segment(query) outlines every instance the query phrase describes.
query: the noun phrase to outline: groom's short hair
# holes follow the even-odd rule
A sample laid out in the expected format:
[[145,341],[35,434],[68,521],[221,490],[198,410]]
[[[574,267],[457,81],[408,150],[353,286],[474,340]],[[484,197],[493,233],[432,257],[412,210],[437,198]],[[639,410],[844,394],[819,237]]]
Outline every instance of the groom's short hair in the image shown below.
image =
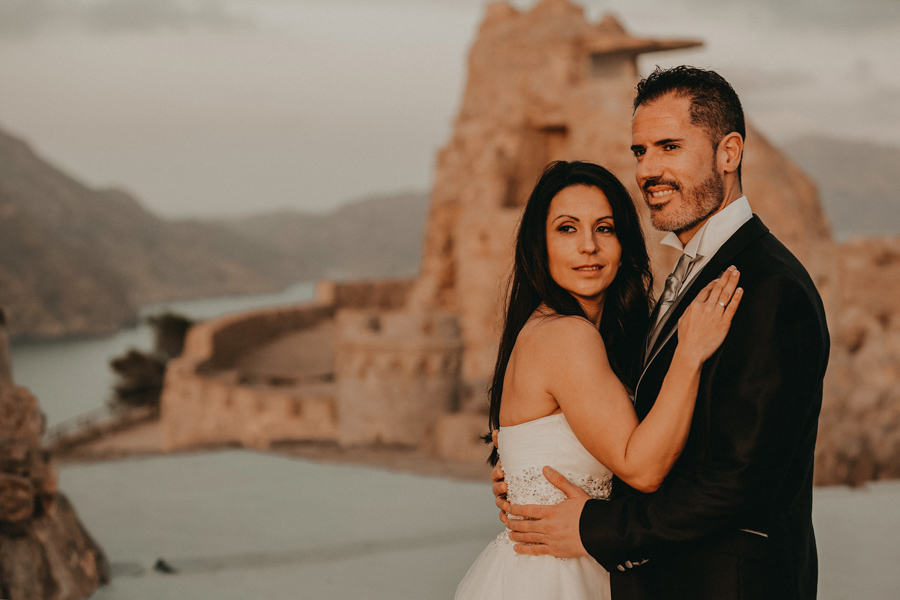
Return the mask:
[[[668,69],[661,69],[658,65],[650,75],[638,83],[633,106],[635,112],[641,104],[648,104],[670,93],[689,99],[691,120],[693,124],[702,127],[706,130],[714,149],[726,135],[736,132],[746,139],[746,130],[743,110],[738,96],[730,84],[720,75],[713,71],[690,66],[679,66]],[[740,182],[740,164],[737,173]]]

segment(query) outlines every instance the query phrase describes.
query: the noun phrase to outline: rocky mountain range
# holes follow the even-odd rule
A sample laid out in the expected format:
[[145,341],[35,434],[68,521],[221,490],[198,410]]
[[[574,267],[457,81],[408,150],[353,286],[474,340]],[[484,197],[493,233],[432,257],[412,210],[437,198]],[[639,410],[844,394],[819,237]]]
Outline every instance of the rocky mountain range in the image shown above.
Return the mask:
[[[283,211],[249,216],[203,220],[166,220],[153,214],[126,192],[114,189],[92,189],[37,156],[25,142],[0,131],[0,306],[6,307],[12,337],[46,337],[111,333],[134,319],[140,304],[165,300],[263,292],[280,289],[295,282],[326,277],[342,279],[413,276],[419,268],[428,197],[423,191],[366,198],[323,214]],[[843,240],[854,235],[900,234],[900,195],[889,179],[900,167],[900,148],[825,138],[805,138],[786,144],[787,153],[816,180],[836,237]]]
[[92,189],[44,160],[23,141],[0,131],[0,305],[7,310],[12,338],[107,334],[136,319],[138,305],[165,300],[265,292],[280,289],[298,281],[326,276],[401,275],[416,272],[427,200],[425,194],[407,194],[364,201],[325,215],[282,213],[226,221],[166,220],[153,214],[126,192],[114,189]]
[[38,157],[26,143],[0,132],[0,305],[7,309],[11,336],[49,336],[109,333],[134,318],[138,304],[166,299],[273,290],[284,283],[284,276],[269,266],[278,264],[277,253],[270,247],[246,240],[214,225],[188,222],[170,222],[151,214],[124,191],[91,189]]
[[285,211],[213,221],[214,225],[227,229],[244,238],[260,244],[270,244],[287,262],[279,267],[282,271],[291,273],[296,281],[322,278],[345,279],[398,277],[413,276],[418,272],[429,198],[425,192],[408,192],[394,195],[377,196],[345,205],[331,212],[320,214]]

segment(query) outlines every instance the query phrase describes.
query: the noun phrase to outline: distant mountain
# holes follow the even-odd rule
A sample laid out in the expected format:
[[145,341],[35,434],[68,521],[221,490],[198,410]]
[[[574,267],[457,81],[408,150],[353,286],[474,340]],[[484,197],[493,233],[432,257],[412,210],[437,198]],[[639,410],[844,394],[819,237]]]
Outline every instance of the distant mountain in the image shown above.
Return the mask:
[[418,272],[421,256],[428,205],[428,194],[411,192],[396,195],[375,197],[352,203],[327,214],[313,214],[287,211],[216,221],[216,225],[229,229],[244,238],[263,244],[270,244],[282,254],[286,263],[279,268],[299,279],[335,278],[370,278],[412,276]]
[[900,172],[900,148],[864,142],[856,142],[824,137],[804,137],[786,144],[782,147],[818,185],[820,197],[830,220],[835,237],[840,241],[855,236],[888,235],[900,235],[900,187],[895,180]]
[[91,189],[38,157],[26,143],[0,131],[0,304],[7,312],[10,333],[13,337],[109,334],[136,318],[138,305],[162,300],[274,291],[300,280],[322,278],[376,278],[414,275],[418,270],[427,204],[426,194],[409,193],[363,200],[324,215],[284,212],[224,220],[164,220],[152,214],[124,191]]
[[271,246],[245,239],[231,231],[209,223],[164,221],[145,210],[132,198],[122,191],[91,189],[42,160],[23,142],[0,131],[0,304],[7,312],[12,336],[47,336],[110,333],[134,318],[138,304],[167,299],[256,292],[278,289],[289,282],[286,274],[277,270],[282,258]]

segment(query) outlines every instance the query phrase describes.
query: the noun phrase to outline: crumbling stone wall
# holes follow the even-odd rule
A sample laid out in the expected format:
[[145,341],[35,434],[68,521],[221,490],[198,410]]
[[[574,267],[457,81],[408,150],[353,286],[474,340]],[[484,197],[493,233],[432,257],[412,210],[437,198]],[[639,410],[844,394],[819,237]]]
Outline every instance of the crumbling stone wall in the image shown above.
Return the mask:
[[335,405],[334,358],[330,347],[306,348],[299,355],[319,352],[318,362],[331,365],[331,373],[316,373],[313,381],[258,381],[241,372],[240,359],[262,347],[299,332],[330,325],[336,312],[344,308],[388,310],[403,307],[412,284],[410,280],[381,280],[361,282],[319,282],[313,303],[242,312],[199,323],[189,330],[182,355],[168,363],[161,401],[161,429],[164,448],[171,449],[236,443],[246,447],[265,448],[279,440],[333,441],[337,439],[339,424]]
[[462,348],[457,319],[452,315],[435,312],[388,312],[343,310],[337,316],[337,407],[339,442],[347,446],[374,442],[412,446],[420,446],[434,434],[434,426],[441,416],[456,409]]

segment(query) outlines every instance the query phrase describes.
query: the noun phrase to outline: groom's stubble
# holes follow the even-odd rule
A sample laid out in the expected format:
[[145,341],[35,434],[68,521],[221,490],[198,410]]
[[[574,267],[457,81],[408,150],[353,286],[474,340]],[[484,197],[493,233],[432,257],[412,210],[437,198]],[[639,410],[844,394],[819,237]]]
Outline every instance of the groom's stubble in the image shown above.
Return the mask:
[[[679,182],[660,178],[651,178],[646,180],[641,189],[644,200],[650,210],[651,222],[656,230],[678,233],[692,229],[703,222],[720,209],[725,198],[725,182],[721,174],[716,171],[714,155],[710,163],[710,171],[708,177],[698,185],[687,189]],[[680,192],[684,200],[679,209],[668,214],[664,211],[654,210],[654,205],[647,189],[655,185],[670,185]]]

